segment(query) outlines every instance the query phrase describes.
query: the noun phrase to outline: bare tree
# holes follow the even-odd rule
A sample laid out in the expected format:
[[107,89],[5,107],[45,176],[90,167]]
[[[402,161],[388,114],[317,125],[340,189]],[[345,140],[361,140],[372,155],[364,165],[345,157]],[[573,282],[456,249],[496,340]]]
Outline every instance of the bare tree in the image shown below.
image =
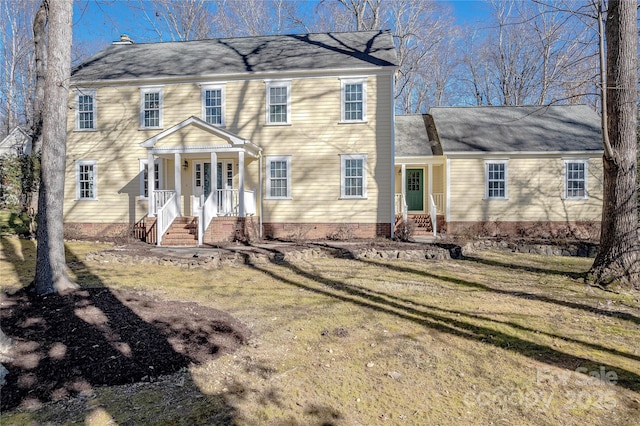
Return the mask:
[[42,160],[37,221],[37,248],[35,277],[31,287],[38,295],[78,288],[67,276],[63,235],[63,209],[66,150],[66,123],[70,80],[73,0],[57,0],[50,2],[44,2],[49,11],[46,81],[45,79],[41,156]]
[[213,34],[213,24],[217,21],[211,9],[211,3],[205,0],[155,0],[151,2],[141,0],[137,3],[132,3],[128,5],[135,14],[140,14],[145,22],[150,26],[150,30],[155,33],[158,41],[182,41],[211,38]]
[[486,27],[473,30],[464,52],[464,72],[461,76],[463,86],[478,105],[541,105],[559,102],[591,104],[595,108],[598,99],[596,94],[597,44],[585,10],[589,5],[582,2],[570,2],[571,8],[562,7],[560,2],[553,0],[549,3],[540,0],[535,2],[503,1],[494,0],[489,3],[492,12]]
[[[605,119],[604,142],[605,146],[604,165],[604,194],[600,248],[588,276],[589,281],[597,285],[606,286],[614,282],[640,289],[640,243],[637,204],[637,147],[636,132],[637,128],[638,38],[636,22],[637,4],[635,0],[609,0],[606,21],[606,87],[603,94],[603,112]],[[602,7],[599,1],[596,7]]]
[[2,128],[0,128],[0,137],[5,135],[18,125],[28,128],[31,124],[31,113],[34,78],[33,65],[33,48],[32,39],[29,29],[36,9],[34,1],[0,0],[0,117],[2,121]]

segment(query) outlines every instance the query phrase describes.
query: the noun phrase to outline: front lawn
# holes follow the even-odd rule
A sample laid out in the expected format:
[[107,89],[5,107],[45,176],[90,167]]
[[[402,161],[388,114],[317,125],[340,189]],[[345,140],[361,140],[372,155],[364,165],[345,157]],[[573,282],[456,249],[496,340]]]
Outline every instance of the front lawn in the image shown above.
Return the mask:
[[[2,425],[83,422],[130,424],[347,425],[399,424],[565,424],[635,424],[640,418],[640,294],[613,294],[585,286],[580,278],[590,265],[591,259],[484,252],[459,260],[434,260],[411,262],[327,258],[206,270],[195,268],[87,262],[84,257],[88,251],[109,248],[76,242],[66,244],[72,274],[83,285],[125,294],[143,294],[157,301],[191,302],[229,314],[250,331],[249,340],[234,352],[157,377],[149,376],[139,383],[113,386],[99,385],[57,398],[2,413]],[[32,242],[3,237],[0,258],[0,274],[5,291],[17,291],[33,277],[34,248]],[[175,325],[149,320],[148,325],[165,333]],[[117,337],[109,336],[114,345],[136,344]],[[185,310],[175,320],[185,320]],[[25,378],[20,386],[30,386]]]

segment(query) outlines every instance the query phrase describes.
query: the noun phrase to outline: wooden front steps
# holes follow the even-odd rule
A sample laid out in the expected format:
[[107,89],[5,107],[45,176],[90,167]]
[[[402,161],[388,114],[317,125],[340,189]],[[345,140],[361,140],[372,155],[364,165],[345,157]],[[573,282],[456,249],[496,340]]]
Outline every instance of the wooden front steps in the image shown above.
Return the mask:
[[177,217],[173,222],[163,237],[161,244],[163,246],[181,246],[196,247],[198,244],[198,219],[195,217],[190,217],[187,216],[183,217]]

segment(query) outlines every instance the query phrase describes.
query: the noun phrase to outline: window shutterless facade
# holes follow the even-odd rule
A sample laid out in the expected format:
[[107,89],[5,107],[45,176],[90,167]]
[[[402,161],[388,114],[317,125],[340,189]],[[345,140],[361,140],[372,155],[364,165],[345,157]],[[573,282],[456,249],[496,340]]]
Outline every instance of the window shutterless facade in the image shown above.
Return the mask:
[[569,199],[584,199],[588,198],[587,182],[588,160],[564,160],[564,198]]
[[290,92],[290,81],[267,81],[266,84],[266,123],[279,125],[290,124],[290,113],[291,109]]
[[367,198],[366,164],[366,155],[362,154],[343,154],[341,157],[341,198]]
[[97,127],[97,119],[96,90],[92,89],[77,89],[75,93],[76,107],[76,124],[75,126],[76,130],[95,130]]
[[291,199],[291,156],[267,156],[266,159],[267,164],[266,199]]
[[508,199],[508,160],[485,160],[485,199]]
[[367,119],[367,107],[366,100],[367,96],[366,83],[366,78],[351,78],[347,79],[341,79],[341,122],[365,122]]
[[212,125],[223,126],[225,125],[224,113],[225,97],[225,85],[202,85],[202,114],[203,120]]
[[94,160],[79,160],[75,162],[76,173],[75,177],[76,179],[76,200],[97,200],[97,162]]
[[141,128],[162,128],[162,88],[156,87],[152,88],[141,88],[141,100],[140,123]]

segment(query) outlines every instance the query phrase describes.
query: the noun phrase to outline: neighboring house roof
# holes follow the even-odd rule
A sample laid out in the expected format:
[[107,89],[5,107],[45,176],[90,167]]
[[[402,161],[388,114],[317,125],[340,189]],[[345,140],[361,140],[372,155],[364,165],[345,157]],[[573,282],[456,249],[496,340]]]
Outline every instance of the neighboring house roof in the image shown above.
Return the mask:
[[554,106],[539,106],[435,107],[430,110],[444,154],[461,153],[568,152],[595,152],[602,151],[600,117],[586,105],[558,105]]
[[5,138],[0,141],[0,155],[8,153],[15,154],[19,153],[22,154],[31,154],[32,138],[20,127],[15,127]]
[[268,36],[141,44],[116,43],[95,55],[73,70],[72,77],[75,81],[85,81],[129,79],[164,78],[242,73],[297,71],[372,68],[397,66],[397,59],[393,38],[389,31],[356,32]]
[[438,144],[431,142],[427,131],[427,115],[416,114],[414,115],[397,115],[395,118],[395,157],[402,157],[429,156],[438,155],[442,155],[442,151]]

